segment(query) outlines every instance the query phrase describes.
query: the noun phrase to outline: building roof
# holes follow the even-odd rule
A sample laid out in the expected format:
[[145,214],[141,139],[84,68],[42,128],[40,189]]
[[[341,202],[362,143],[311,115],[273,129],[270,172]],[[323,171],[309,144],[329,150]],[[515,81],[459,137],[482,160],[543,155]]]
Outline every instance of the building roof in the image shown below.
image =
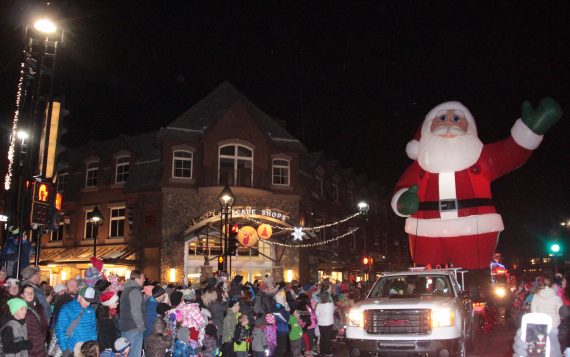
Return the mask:
[[204,133],[215,125],[217,121],[237,103],[242,104],[251,116],[258,124],[260,128],[268,137],[273,147],[280,150],[305,152],[306,150],[303,144],[293,136],[275,120],[261,110],[231,84],[225,81],[201,100],[186,111],[160,131],[159,137],[189,140],[201,138]]

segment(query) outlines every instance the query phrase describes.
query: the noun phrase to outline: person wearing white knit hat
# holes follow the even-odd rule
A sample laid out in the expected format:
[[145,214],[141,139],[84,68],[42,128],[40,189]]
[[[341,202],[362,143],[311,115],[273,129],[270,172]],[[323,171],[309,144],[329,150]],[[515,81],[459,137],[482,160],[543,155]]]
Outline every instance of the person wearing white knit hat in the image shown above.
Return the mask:
[[493,205],[490,185],[492,181],[524,164],[542,141],[543,134],[559,120],[562,114],[560,107],[552,98],[545,98],[535,111],[527,101],[523,105],[522,116],[515,123],[508,138],[491,144],[483,144],[478,137],[475,121],[472,114],[462,103],[454,101],[442,103],[428,112],[415,138],[406,146],[406,153],[414,161],[397,182],[391,205],[397,215],[407,217],[405,229],[409,236],[410,250],[414,263],[422,265],[452,265],[470,269],[486,268],[491,260],[498,240],[498,234],[504,229],[503,221]]

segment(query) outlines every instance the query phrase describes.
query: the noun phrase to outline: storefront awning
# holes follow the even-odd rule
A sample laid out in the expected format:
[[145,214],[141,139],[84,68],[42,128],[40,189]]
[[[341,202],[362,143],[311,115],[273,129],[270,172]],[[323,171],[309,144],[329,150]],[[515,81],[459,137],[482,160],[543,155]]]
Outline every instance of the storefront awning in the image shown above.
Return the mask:
[[[54,248],[50,247],[41,249],[40,256],[40,265],[55,264],[73,264],[88,263],[93,254],[93,246],[81,246],[83,247],[65,248],[58,247]],[[130,262],[135,263],[134,254],[136,253],[136,249],[132,248],[125,244],[117,244],[115,245],[105,245],[97,246],[97,257],[107,263],[126,264]]]

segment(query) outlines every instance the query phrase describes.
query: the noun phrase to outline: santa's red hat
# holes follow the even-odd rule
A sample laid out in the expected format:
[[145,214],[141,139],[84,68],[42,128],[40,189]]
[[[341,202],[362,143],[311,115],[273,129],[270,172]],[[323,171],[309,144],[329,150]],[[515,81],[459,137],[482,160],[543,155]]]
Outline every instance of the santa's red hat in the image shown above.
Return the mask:
[[111,291],[107,291],[107,292],[102,293],[100,298],[101,304],[108,307],[118,302],[118,295],[115,293]]
[[467,132],[476,136],[477,132],[475,121],[469,110],[461,103],[457,101],[450,101],[439,104],[435,107],[426,115],[422,124],[417,130],[414,136],[414,139],[408,142],[406,146],[406,153],[409,158],[413,160],[416,160],[418,156],[419,144],[421,137],[421,135],[429,132],[432,120],[441,111],[454,110],[458,110],[463,112],[469,124]]

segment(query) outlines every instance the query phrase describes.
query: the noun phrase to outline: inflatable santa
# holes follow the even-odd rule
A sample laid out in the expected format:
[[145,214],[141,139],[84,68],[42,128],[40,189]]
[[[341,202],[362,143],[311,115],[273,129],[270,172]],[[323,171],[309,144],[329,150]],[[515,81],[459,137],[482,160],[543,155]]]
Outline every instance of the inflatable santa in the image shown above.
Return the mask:
[[490,185],[492,181],[523,165],[542,141],[544,133],[560,119],[562,112],[557,102],[546,97],[535,111],[528,102],[523,103],[522,117],[516,121],[508,138],[491,144],[483,144],[478,137],[474,118],[467,108],[459,102],[446,102],[435,107],[427,115],[414,140],[408,143],[406,150],[409,157],[415,160],[404,173],[397,183],[392,201],[392,207],[398,216],[407,217],[405,230],[409,237],[410,252],[414,263],[421,265],[451,265],[471,269],[488,268],[496,247],[499,234],[504,228],[503,222],[493,203]]

